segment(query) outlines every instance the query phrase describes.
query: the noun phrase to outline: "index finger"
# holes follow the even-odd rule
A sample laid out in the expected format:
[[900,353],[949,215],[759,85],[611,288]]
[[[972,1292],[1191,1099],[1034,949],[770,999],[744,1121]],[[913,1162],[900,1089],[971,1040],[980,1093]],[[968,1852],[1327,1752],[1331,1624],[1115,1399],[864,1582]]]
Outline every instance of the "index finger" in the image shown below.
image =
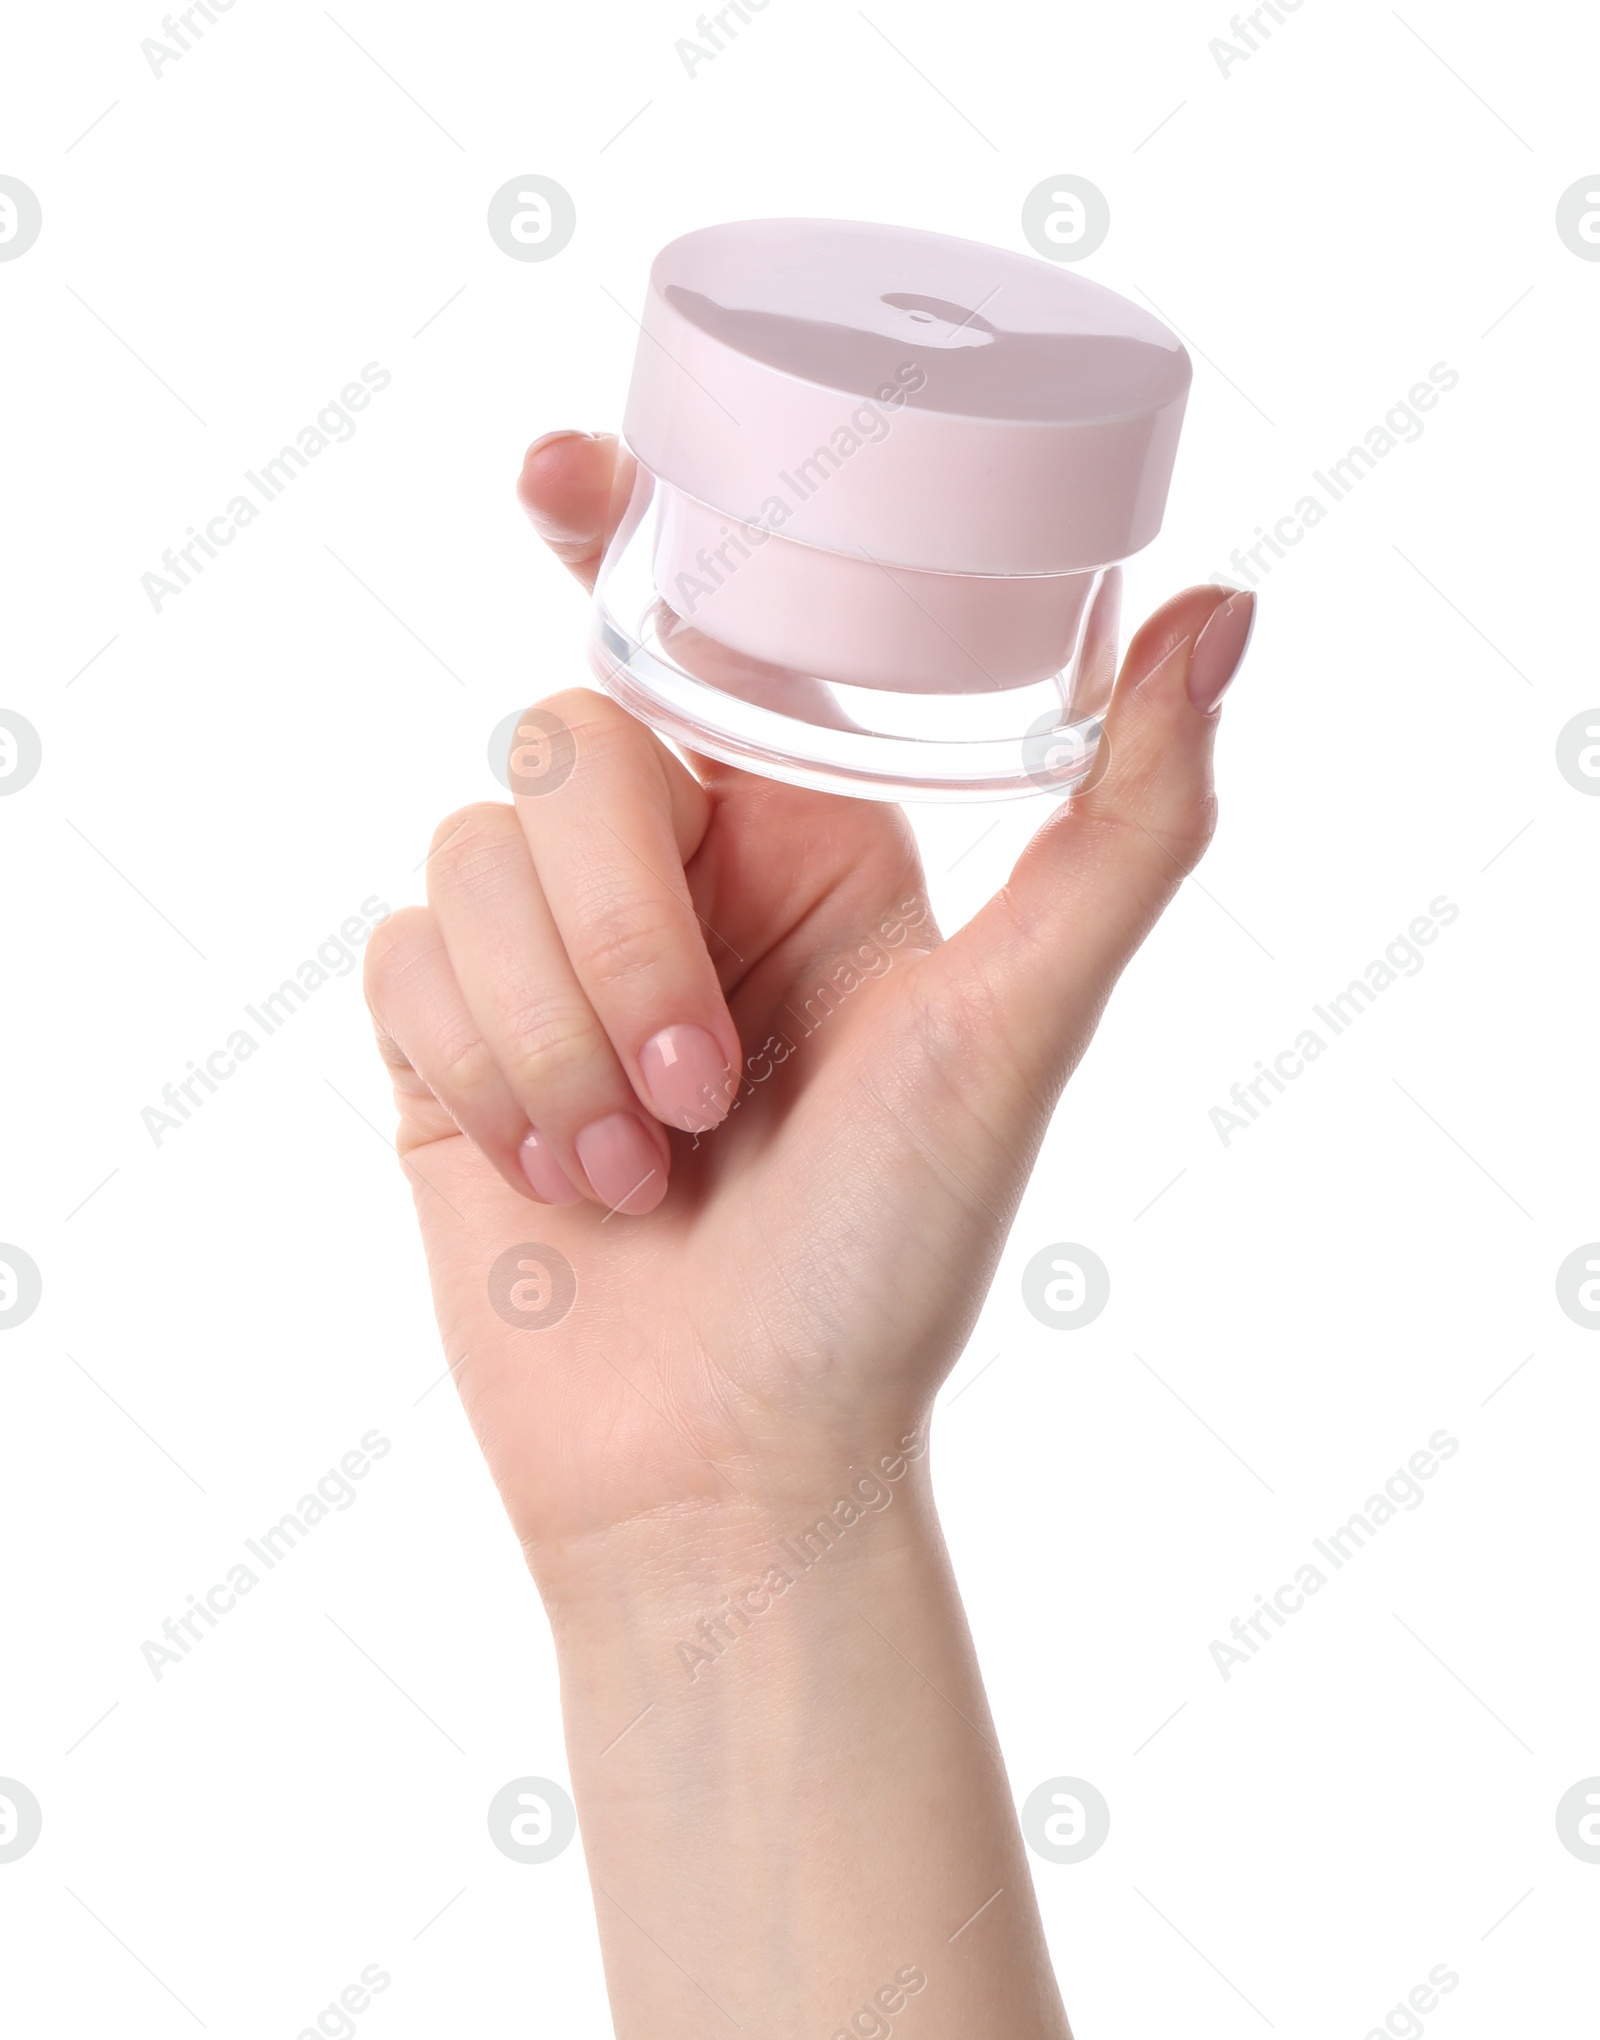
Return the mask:
[[573,689],[543,705],[569,736],[572,768],[549,791],[516,789],[516,807],[544,897],[574,973],[640,1100],[660,1122],[687,1132],[707,1131],[727,1114],[742,1050],[708,944],[731,948],[697,913],[686,871],[706,832],[714,803],[653,734],[604,695]]

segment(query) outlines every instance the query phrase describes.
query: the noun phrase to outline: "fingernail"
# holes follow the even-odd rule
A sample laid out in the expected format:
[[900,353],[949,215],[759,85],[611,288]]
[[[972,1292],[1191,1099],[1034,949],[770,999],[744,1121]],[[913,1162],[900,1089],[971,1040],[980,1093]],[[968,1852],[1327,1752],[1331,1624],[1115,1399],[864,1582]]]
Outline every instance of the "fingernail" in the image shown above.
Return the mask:
[[581,1193],[573,1185],[547,1144],[541,1141],[536,1131],[530,1130],[523,1140],[519,1151],[523,1171],[535,1195],[547,1204],[565,1206],[581,1201]]
[[1255,593],[1241,590],[1213,610],[1194,645],[1187,682],[1189,697],[1194,707],[1203,713],[1213,710],[1240,667],[1251,635],[1256,611]]
[[659,1118],[679,1129],[692,1132],[708,1131],[726,1116],[731,1102],[731,1074],[721,1049],[707,1030],[695,1024],[680,1024],[664,1028],[644,1044],[638,1060],[653,1111]]
[[601,436],[593,432],[580,430],[575,428],[559,428],[542,435],[529,445],[524,456],[524,466],[543,448],[557,441],[567,439],[594,439]]
[[612,1210],[637,1216],[655,1208],[666,1191],[666,1171],[658,1146],[636,1113],[618,1112],[591,1124],[576,1135],[575,1150],[594,1194]]

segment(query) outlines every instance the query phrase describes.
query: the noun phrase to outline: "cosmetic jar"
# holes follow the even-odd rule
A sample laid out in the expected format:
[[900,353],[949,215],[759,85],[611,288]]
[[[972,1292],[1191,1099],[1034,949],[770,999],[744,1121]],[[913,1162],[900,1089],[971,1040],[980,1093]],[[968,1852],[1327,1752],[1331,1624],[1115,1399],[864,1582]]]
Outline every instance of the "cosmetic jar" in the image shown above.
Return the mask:
[[1192,370],[1180,340],[1151,314],[1090,280],[1030,257],[931,232],[853,222],[772,219],[711,226],[671,242],[652,264],[622,436],[637,463],[631,498],[598,577],[589,651],[600,683],[631,712],[683,747],[792,783],[870,798],[985,798],[1080,788],[1091,773],[1117,660],[1119,564],[1159,532]]

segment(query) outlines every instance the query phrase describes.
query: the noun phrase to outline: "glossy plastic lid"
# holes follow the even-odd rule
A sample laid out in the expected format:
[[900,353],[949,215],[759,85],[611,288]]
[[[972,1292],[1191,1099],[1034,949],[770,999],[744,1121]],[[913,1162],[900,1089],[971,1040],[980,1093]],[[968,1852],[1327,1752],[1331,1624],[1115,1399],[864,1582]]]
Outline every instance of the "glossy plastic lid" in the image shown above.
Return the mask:
[[1192,369],[1180,340],[1149,312],[1088,279],[1033,258],[941,234],[854,222],[773,219],[709,226],[670,243],[653,262],[624,428],[629,445],[656,475],[727,516],[811,545],[926,570],[992,574],[1061,573],[1109,564],[1145,546],[1160,529]]

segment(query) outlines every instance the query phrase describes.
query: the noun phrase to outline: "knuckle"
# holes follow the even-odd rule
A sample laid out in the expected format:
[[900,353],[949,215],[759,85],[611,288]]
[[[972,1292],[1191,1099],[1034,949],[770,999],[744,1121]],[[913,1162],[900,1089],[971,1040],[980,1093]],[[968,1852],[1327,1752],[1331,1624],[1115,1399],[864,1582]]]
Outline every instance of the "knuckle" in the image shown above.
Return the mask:
[[587,769],[591,774],[596,767],[637,758],[649,750],[650,740],[642,725],[608,697],[583,689],[568,689],[538,705],[544,714],[559,721],[571,738],[575,772],[580,775]]
[[587,733],[601,739],[638,725],[609,697],[591,689],[574,687],[561,690],[536,704],[539,711],[560,721],[577,735]]
[[427,862],[429,887],[467,884],[484,872],[497,869],[518,837],[518,827],[513,810],[502,803],[484,802],[467,805],[446,818],[434,832]]
[[499,1073],[492,1051],[476,1033],[464,1029],[459,1033],[447,1032],[437,1045],[440,1088],[445,1100],[469,1104],[494,1093],[498,1087]]
[[433,946],[434,934],[431,920],[424,908],[409,905],[396,911],[377,926],[367,943],[363,971],[364,990],[369,1008],[377,1015]]
[[588,916],[572,939],[570,956],[582,982],[610,987],[656,970],[668,961],[673,947],[673,932],[659,907],[639,897],[609,902]]
[[1174,877],[1186,875],[1197,866],[1215,835],[1218,802],[1209,790],[1175,798],[1145,779],[1137,783],[1107,779],[1072,806],[1072,827],[1079,836],[1104,842],[1113,856],[1143,858],[1165,867]]
[[600,1044],[594,1027],[570,999],[554,996],[532,997],[506,1011],[500,1022],[503,1051],[508,1071],[521,1094],[544,1093],[560,1086],[592,1062]]
[[1192,807],[1184,826],[1178,833],[1178,853],[1187,859],[1186,868],[1192,870],[1205,854],[1215,836],[1218,816],[1218,806],[1215,796],[1209,796]]

